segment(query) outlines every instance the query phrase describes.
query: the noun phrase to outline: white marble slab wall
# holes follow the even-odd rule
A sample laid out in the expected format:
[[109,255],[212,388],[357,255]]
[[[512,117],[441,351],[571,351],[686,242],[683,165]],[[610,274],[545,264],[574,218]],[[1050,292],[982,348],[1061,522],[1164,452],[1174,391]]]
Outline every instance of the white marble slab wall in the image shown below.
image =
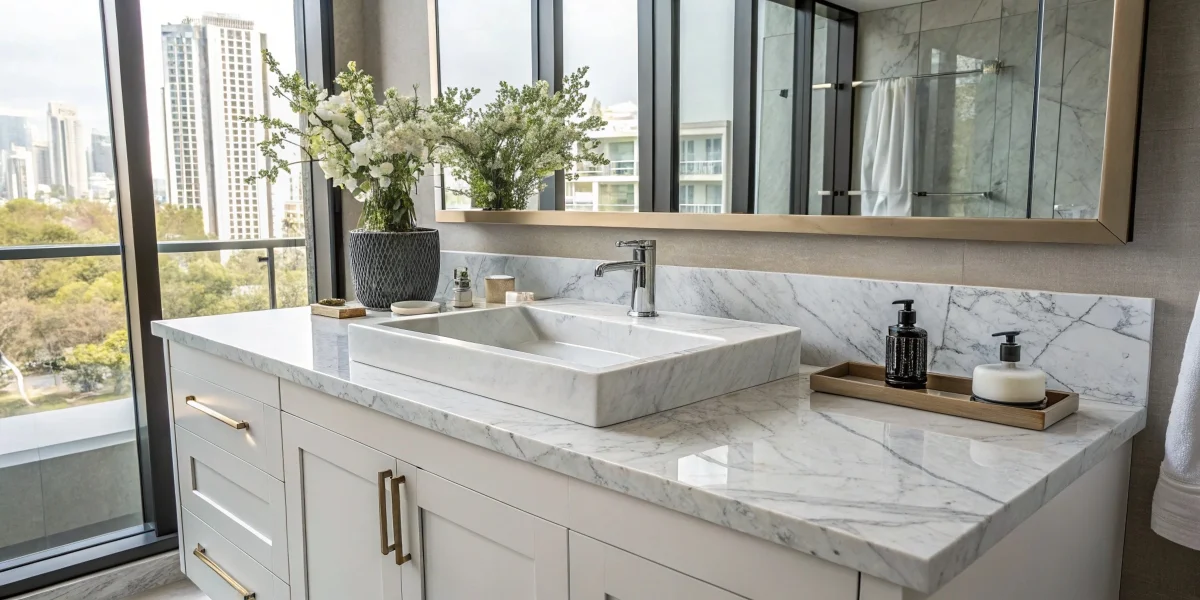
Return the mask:
[[[1094,399],[1130,405],[1146,405],[1153,312],[1153,299],[870,280],[781,273],[669,266],[659,266],[657,284],[658,309],[795,326],[802,329],[802,358],[806,364],[827,365],[849,360],[883,364],[885,329],[896,321],[895,299],[914,298],[920,325],[930,332],[931,371],[968,376],[976,365],[998,361],[998,344],[989,334],[1010,329],[1021,330],[1024,362],[1045,369],[1052,387],[1080,392]],[[628,273],[613,273],[601,279],[593,275],[597,260],[499,255],[443,251],[440,297],[448,297],[453,268],[466,266],[473,272],[477,295],[483,292],[483,276],[494,274],[516,275],[518,289],[533,291],[541,297],[563,297],[618,304],[628,303],[632,281]],[[608,261],[628,258],[615,249]]]
[[[917,185],[927,191],[958,192],[991,191],[990,200],[927,200],[913,209],[917,215],[1024,217],[1028,206],[1030,143],[1036,143],[1032,216],[1040,218],[1095,218],[1098,202],[1113,6],[1113,0],[1046,0],[1037,136],[1033,135],[1034,73],[1039,0],[934,0],[860,13],[857,78],[865,80],[973,69],[984,60],[998,59],[1007,67],[998,77],[961,77],[959,83],[976,83],[975,89],[962,99],[940,83],[949,79],[922,80],[920,100],[927,108],[919,113]],[[862,130],[873,87],[864,86],[856,90],[855,155],[861,154]],[[955,140],[955,131],[970,132],[970,139]],[[973,97],[974,107],[954,106]],[[949,156],[949,151],[968,155]]]

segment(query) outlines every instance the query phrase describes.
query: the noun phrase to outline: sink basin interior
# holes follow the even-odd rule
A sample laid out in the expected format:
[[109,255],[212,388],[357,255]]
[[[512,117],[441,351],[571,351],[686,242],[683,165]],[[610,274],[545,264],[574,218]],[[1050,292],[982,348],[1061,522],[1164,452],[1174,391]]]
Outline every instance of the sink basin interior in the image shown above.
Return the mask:
[[516,306],[498,309],[457,313],[385,322],[382,326],[529,354],[590,368],[603,368],[652,357],[700,348],[720,342],[719,338],[709,336],[662,330],[632,322],[632,318],[624,319],[605,319],[558,312],[530,306]]

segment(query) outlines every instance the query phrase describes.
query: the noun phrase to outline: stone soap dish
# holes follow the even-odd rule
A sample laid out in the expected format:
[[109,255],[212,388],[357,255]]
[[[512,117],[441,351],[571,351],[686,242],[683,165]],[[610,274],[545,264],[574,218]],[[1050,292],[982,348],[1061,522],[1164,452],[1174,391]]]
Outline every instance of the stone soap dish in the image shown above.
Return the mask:
[[391,303],[391,309],[392,313],[399,316],[408,316],[439,313],[441,309],[440,303],[429,301],[402,301]]
[[1078,410],[1079,402],[1078,394],[1047,389],[1045,405],[1040,408],[1028,408],[973,401],[971,394],[972,382],[970,378],[929,373],[926,389],[909,390],[889,387],[884,383],[884,367],[867,363],[846,362],[810,375],[810,387],[813,391],[822,392],[885,403],[922,410],[1040,431],[1044,430]]

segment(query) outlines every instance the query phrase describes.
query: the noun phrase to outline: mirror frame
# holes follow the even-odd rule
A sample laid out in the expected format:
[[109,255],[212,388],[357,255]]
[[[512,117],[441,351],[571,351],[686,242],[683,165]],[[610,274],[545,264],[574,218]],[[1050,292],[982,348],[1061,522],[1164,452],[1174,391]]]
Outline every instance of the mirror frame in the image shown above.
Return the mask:
[[993,241],[1101,244],[1122,244],[1131,242],[1143,65],[1146,0],[1114,0],[1114,11],[1104,149],[1097,220],[928,217],[878,217],[822,215],[705,214],[654,212],[623,213],[609,212],[572,212],[556,210],[499,211],[437,209],[437,223],[467,223],[524,225],[795,233]]

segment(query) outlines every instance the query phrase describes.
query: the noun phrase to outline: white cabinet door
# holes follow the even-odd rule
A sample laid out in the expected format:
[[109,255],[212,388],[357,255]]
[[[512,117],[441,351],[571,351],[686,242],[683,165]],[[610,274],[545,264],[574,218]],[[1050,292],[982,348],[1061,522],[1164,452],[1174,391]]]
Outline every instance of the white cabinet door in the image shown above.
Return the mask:
[[484,598],[491,600],[568,600],[567,529],[517,509],[425,471],[420,471],[408,499],[415,498],[420,517],[421,552],[424,570],[424,600],[458,600]]
[[645,559],[572,531],[570,535],[570,600],[746,600],[741,596],[734,594]]
[[402,580],[407,575],[415,579],[418,573],[411,561],[403,566],[396,564],[390,482],[397,476],[398,464],[394,458],[293,416],[283,414],[284,460],[292,600],[398,600],[403,597]]

